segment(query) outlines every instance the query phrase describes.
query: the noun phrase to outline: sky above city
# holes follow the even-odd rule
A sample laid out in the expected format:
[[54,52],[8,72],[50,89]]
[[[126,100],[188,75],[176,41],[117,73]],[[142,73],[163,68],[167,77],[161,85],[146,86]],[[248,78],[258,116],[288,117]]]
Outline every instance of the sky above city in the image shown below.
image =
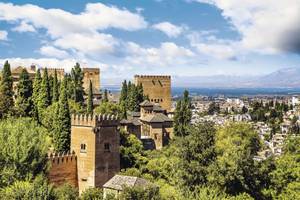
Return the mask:
[[124,79],[132,78],[134,74],[166,74],[174,76],[244,75],[261,75],[285,68],[300,68],[300,0],[182,0],[114,0],[92,1],[78,0],[74,1],[64,0],[38,0],[34,1],[16,0],[14,1],[0,1],[0,64],[8,59],[12,66],[28,66],[35,64],[41,67],[54,67],[65,68],[68,72],[77,61],[84,67],[99,67],[101,71],[101,79],[103,84],[113,84]]

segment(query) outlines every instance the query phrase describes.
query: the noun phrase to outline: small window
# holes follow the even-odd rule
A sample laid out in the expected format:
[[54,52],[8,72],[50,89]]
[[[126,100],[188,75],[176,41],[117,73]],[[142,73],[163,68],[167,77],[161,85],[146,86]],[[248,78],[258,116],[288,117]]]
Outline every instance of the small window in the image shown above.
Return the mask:
[[163,99],[161,99],[161,102],[163,102]]
[[110,144],[109,143],[105,143],[104,146],[104,151],[109,152],[110,152]]
[[80,148],[81,146],[80,151],[80,152],[84,152],[85,154],[86,150],[86,144],[81,144]]

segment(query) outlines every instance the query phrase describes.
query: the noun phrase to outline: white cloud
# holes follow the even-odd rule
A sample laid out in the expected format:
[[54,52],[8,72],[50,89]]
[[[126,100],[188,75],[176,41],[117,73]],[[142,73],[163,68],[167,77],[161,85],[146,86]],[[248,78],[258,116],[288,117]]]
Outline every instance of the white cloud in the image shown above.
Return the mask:
[[98,68],[103,65],[99,62],[98,62],[91,60],[80,60],[80,61],[73,59],[65,59],[45,58],[37,58],[39,59],[33,58],[23,58],[13,57],[11,58],[0,59],[0,67],[7,60],[8,60],[12,68],[14,68],[20,66],[29,67],[33,64],[40,68],[44,67],[53,68],[63,68],[67,71],[65,72],[70,72],[72,68],[76,64],[74,63],[79,62],[82,67],[85,67]]
[[75,34],[70,34],[63,36],[55,41],[54,44],[55,45],[61,48],[66,49],[75,49],[75,50],[85,54],[104,53],[110,53],[114,51],[116,45],[118,45],[118,41],[112,36],[108,34],[99,33],[89,34],[83,34],[73,33]]
[[9,3],[0,3],[0,21],[7,21],[10,23],[14,23],[18,26],[13,29],[20,32],[32,31],[40,29],[45,30],[50,37],[47,43],[54,47],[58,47],[62,49],[78,53],[84,56],[113,52],[118,42],[112,35],[101,33],[99,32],[109,28],[115,28],[129,31],[133,31],[145,28],[147,27],[147,23],[140,14],[131,12],[123,8],[121,9],[114,6],[107,6],[101,3],[91,3],[87,4],[84,11],[78,14],[74,14],[60,9],[47,9],[37,6],[29,4],[23,5],[16,5]]
[[239,42],[234,41],[230,40],[219,39],[214,36],[213,35],[214,31],[205,31],[201,32],[194,32],[186,36],[190,40],[190,45],[195,48],[198,52],[207,56],[212,57],[219,59],[235,59],[237,54],[241,54],[242,52]]
[[286,0],[282,1],[278,0],[243,0],[242,2],[239,0],[195,0],[199,2],[212,4],[220,9],[224,18],[228,19],[233,26],[241,35],[241,45],[248,50],[253,50],[266,53],[293,52],[300,53],[300,0]]
[[34,32],[36,31],[34,27],[33,26],[29,24],[24,21],[20,21],[22,22],[17,26],[12,29],[14,31],[21,32],[19,33],[26,32]]
[[159,48],[144,48],[135,43],[131,42],[129,42],[127,48],[129,56],[126,58],[127,62],[133,63],[136,66],[151,66],[158,67],[156,66],[165,67],[169,67],[173,65],[181,65],[187,63],[191,58],[195,56],[195,54],[190,50],[184,47],[178,46],[175,43],[169,42],[162,43]]
[[184,28],[179,26],[177,26],[169,22],[160,22],[162,23],[155,24],[152,26],[153,28],[163,32],[164,33],[168,36],[171,37],[175,37],[173,38],[177,37],[183,32]]
[[8,35],[7,31],[1,31],[0,29],[0,41],[3,40],[7,40],[7,35]]
[[66,51],[62,50],[59,49],[52,46],[44,46],[40,48],[40,54],[41,54],[48,57],[61,58],[65,58],[69,57],[69,55]]

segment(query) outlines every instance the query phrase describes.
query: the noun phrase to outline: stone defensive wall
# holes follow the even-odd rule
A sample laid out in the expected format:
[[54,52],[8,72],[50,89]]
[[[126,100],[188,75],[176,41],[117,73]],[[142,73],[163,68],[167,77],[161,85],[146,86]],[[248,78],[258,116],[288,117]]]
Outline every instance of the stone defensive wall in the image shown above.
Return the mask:
[[74,187],[78,187],[77,172],[77,157],[74,152],[70,153],[71,152],[67,152],[65,153],[56,153],[52,154],[52,153],[48,155],[48,161],[50,165],[50,168],[48,172],[48,176],[47,176],[50,182],[57,186],[64,185],[62,184],[68,183]]

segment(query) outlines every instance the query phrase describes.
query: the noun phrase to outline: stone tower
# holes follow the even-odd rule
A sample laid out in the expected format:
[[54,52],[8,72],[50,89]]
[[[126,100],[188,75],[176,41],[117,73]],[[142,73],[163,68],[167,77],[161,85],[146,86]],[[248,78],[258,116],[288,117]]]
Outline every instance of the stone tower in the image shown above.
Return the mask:
[[87,94],[88,92],[90,79],[92,81],[93,91],[94,94],[99,94],[100,92],[100,69],[98,68],[82,68],[84,76],[83,81],[83,86],[86,92]]
[[77,156],[78,185],[80,193],[90,187],[100,187],[117,173],[120,171],[120,163],[119,146],[120,138],[118,130],[119,121],[116,116],[104,115],[95,116],[89,115],[72,115],[71,146],[71,151],[74,151]]
[[144,92],[144,95],[148,95],[150,102],[159,104],[162,108],[168,111],[172,110],[171,109],[171,76],[157,76],[139,75],[135,75],[134,80],[135,85],[142,84]]

